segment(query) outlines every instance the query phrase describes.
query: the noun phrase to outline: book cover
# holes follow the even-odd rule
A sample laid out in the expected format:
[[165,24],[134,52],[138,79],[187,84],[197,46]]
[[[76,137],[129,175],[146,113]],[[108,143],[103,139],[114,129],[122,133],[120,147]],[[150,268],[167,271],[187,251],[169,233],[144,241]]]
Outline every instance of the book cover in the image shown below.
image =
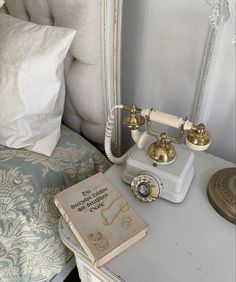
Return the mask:
[[148,225],[136,212],[130,205],[118,192],[115,188],[101,172],[76,184],[57,194],[54,199],[55,204],[66,221],[88,256],[95,266],[99,267],[123,251],[146,235]]

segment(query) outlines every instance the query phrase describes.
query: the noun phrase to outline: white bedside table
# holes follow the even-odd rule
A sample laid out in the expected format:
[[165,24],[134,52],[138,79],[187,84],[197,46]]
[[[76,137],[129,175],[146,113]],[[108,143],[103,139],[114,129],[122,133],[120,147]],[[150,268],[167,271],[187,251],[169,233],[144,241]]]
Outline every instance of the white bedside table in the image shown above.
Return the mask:
[[210,178],[217,170],[228,167],[234,166],[234,164],[206,153],[198,152],[195,155],[195,176],[185,200],[179,204],[174,204],[162,199],[156,201],[148,204],[138,201],[133,195],[128,185],[124,184],[121,179],[122,166],[112,166],[106,173],[109,179],[118,190],[127,200],[149,224],[148,233],[146,237],[109,262],[105,266],[98,269],[92,265],[78,242],[63,219],[60,220],[59,229],[61,238],[65,245],[74,252],[80,277],[82,282],[95,281],[158,282],[235,282],[235,243],[235,225],[229,222],[219,215],[212,207],[207,198],[207,185]]

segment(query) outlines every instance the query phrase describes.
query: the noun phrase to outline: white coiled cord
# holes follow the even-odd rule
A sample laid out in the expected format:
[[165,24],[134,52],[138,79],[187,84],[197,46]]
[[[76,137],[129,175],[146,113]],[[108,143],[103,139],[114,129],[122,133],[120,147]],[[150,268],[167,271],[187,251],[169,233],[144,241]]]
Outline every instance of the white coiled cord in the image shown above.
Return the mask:
[[107,157],[112,163],[116,164],[120,164],[127,160],[131,154],[131,152],[130,150],[128,151],[122,156],[118,158],[113,155],[112,152],[111,148],[112,140],[112,135],[114,124],[115,115],[114,114],[115,109],[123,109],[123,105],[117,105],[112,108],[108,117],[107,124],[106,123],[105,139],[104,143],[105,147],[105,152],[107,156]]

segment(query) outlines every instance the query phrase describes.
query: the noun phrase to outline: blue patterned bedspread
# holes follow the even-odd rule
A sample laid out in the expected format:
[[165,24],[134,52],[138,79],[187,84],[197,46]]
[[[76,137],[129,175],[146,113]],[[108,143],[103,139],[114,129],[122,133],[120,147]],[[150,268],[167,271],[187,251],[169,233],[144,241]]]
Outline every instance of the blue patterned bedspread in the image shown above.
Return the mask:
[[69,186],[99,171],[105,171],[110,165],[103,155],[92,145],[76,133],[64,126],[63,125],[61,138],[52,156],[48,157],[22,149],[15,150],[0,145],[0,281],[8,282],[13,281],[38,281],[47,279],[60,272],[68,258],[71,254],[64,246],[59,237],[58,230],[59,213],[54,204],[53,199],[55,194]]

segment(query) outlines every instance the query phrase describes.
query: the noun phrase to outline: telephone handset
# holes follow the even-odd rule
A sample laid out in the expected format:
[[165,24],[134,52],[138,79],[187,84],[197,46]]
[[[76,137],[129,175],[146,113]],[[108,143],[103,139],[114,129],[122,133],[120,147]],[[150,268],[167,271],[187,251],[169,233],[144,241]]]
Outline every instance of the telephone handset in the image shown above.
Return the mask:
[[[160,197],[176,203],[183,201],[191,183],[194,173],[194,165],[193,167],[194,154],[185,148],[177,145],[174,147],[172,143],[180,144],[184,134],[187,130],[186,145],[191,149],[201,151],[206,150],[209,146],[211,142],[210,136],[203,124],[194,124],[190,121],[174,115],[149,109],[141,109],[133,104],[131,105],[117,105],[113,107],[108,118],[105,139],[105,151],[107,156],[110,161],[116,164],[122,163],[126,160],[126,166],[122,178],[126,183],[131,184],[131,188],[135,196],[140,200],[147,202],[151,202]],[[111,149],[113,124],[115,116],[115,109],[124,109],[129,111],[129,115],[124,119],[123,124],[131,130],[131,135],[136,145],[129,150],[122,156],[118,158],[113,156]],[[168,136],[165,132],[159,133],[154,131],[151,126],[152,122],[156,122],[179,129],[179,135],[175,137]],[[145,124],[147,130],[143,132],[139,131],[138,128]]]

